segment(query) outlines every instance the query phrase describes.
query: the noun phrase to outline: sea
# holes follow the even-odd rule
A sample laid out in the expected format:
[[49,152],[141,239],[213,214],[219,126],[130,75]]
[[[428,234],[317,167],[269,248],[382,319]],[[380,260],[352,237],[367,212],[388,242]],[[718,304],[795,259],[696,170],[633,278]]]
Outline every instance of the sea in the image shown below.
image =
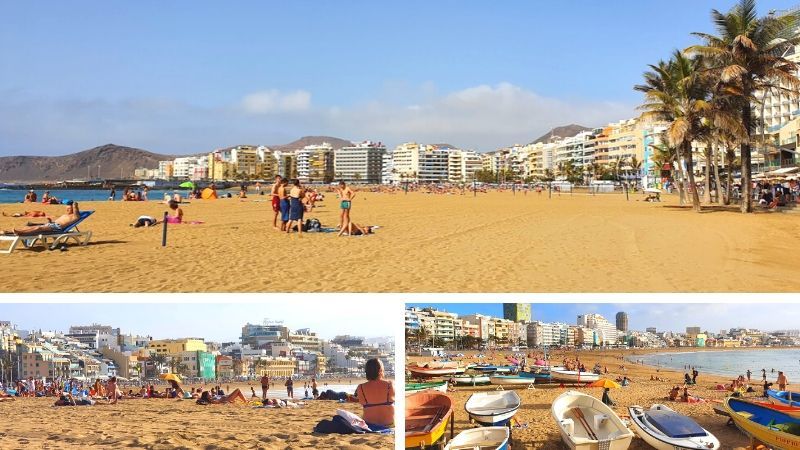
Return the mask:
[[[50,194],[60,200],[71,200],[80,202],[85,201],[106,201],[109,197],[110,190],[79,190],[57,189],[50,189]],[[10,189],[0,189],[0,203],[22,203],[27,192],[26,190]],[[148,191],[148,199],[151,201],[163,201],[164,193],[172,194],[176,192],[184,196],[188,196],[189,191],[184,189],[179,190],[152,190]],[[120,200],[123,190],[119,188],[116,192],[116,200]],[[36,190],[39,199],[41,199],[44,190]]]
[[749,368],[752,372],[751,379],[760,380],[762,368],[767,370],[767,379],[774,382],[778,371],[784,371],[789,379],[790,383],[800,382],[800,349],[761,349],[759,350],[739,350],[659,353],[631,356],[629,360],[643,360],[643,364],[673,369],[686,372],[695,367],[701,373],[707,373],[726,376],[733,378],[739,375],[744,375]]

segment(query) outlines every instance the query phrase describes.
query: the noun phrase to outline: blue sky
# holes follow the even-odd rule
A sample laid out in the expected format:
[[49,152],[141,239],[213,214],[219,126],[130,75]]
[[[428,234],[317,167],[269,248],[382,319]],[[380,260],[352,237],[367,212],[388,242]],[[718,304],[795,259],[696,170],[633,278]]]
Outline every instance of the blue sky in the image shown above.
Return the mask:
[[[599,313],[614,323],[616,312],[623,311],[628,313],[630,329],[643,331],[648,327],[654,327],[662,331],[685,331],[686,326],[700,326],[705,330],[714,332],[735,327],[755,328],[770,331],[781,329],[796,329],[800,315],[800,305],[759,303],[748,304],[700,303],[674,303],[605,304],[569,303],[532,303],[532,319],[548,322],[559,321],[575,325],[578,314]],[[409,303],[405,306],[430,307],[462,315],[476,313],[502,317],[502,303]]]
[[368,337],[380,337],[393,335],[393,325],[399,321],[400,310],[396,307],[397,317],[387,314],[376,316],[366,304],[355,303],[353,308],[347,311],[336,303],[316,301],[272,301],[264,303],[217,303],[179,304],[157,303],[132,304],[120,303],[90,304],[71,304],[67,303],[47,304],[36,303],[24,304],[0,304],[0,320],[9,320],[20,329],[41,329],[47,331],[67,331],[71,325],[99,323],[121,328],[122,333],[149,335],[155,338],[203,337],[212,341],[238,341],[244,323],[262,323],[263,319],[282,320],[290,329],[310,328],[324,338],[331,339],[337,335],[344,334]]
[[[90,1],[3,2],[0,10],[0,154],[64,154],[109,142],[140,147],[163,153],[191,153],[239,143],[282,144],[303,135],[327,134],[355,140],[374,139],[394,145],[403,141],[447,142],[481,151],[531,140],[554,126],[575,122],[594,126],[631,116],[640,98],[632,89],[649,63],[696,42],[689,32],[710,30],[709,9],[728,10],[733,0],[619,1],[506,2],[422,1],[395,2],[353,1],[244,1],[228,3],[205,1],[162,1],[116,2]],[[783,1],[761,0],[760,11],[791,6]]]

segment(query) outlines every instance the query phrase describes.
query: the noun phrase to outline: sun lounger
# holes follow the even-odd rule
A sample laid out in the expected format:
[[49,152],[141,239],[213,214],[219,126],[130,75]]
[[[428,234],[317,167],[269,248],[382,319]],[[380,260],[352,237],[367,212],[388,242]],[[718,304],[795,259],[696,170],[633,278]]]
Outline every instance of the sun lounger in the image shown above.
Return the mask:
[[70,239],[74,239],[78,245],[87,245],[90,240],[92,235],[92,231],[81,231],[77,228],[80,223],[91,215],[95,211],[91,210],[81,212],[78,220],[60,231],[49,233],[42,233],[34,235],[4,235],[0,236],[0,241],[10,242],[9,248],[1,249],[0,253],[5,254],[10,254],[21,242],[24,247],[29,248],[35,246],[38,242],[47,247],[48,241],[52,241],[48,248],[53,250],[64,244]]

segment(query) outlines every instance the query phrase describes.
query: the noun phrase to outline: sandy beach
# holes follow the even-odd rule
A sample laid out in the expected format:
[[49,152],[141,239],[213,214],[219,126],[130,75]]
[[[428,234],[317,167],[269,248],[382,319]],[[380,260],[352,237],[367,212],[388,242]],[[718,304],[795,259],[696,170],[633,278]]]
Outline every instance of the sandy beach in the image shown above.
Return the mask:
[[[167,207],[153,202],[85,202],[81,209],[97,211],[80,228],[94,231],[91,245],[84,248],[71,247],[67,252],[20,249],[11,255],[2,255],[6,268],[1,290],[10,292],[73,291],[125,292],[289,292],[640,292],[707,291],[786,292],[800,290],[800,261],[787,255],[787,249],[800,247],[800,231],[797,213],[761,213],[745,216],[733,210],[696,214],[688,208],[676,208],[677,197],[666,195],[664,203],[647,203],[636,193],[627,202],[624,195],[576,195],[515,194],[510,191],[473,195],[393,194],[360,192],[353,203],[352,218],[356,223],[382,226],[374,236],[337,238],[334,233],[286,235],[271,229],[272,210],[266,196],[252,196],[246,200],[195,201],[183,206],[186,221],[199,220],[204,224],[170,226],[168,246],[161,248],[161,228],[138,229],[128,226],[143,214],[160,217]],[[332,193],[307,218],[318,218],[324,226],[337,226],[339,209]],[[0,207],[6,214],[34,209],[61,215],[64,206],[5,204]],[[0,229],[8,229],[37,219],[0,217]]]
[[[654,403],[663,403],[677,411],[691,417],[720,440],[722,449],[744,450],[750,441],[737,429],[726,425],[727,419],[714,413],[711,400],[722,400],[729,392],[712,389],[718,383],[729,383],[730,379],[701,373],[697,385],[689,388],[690,395],[703,398],[709,402],[691,404],[670,401],[665,398],[673,385],[683,385],[683,373],[636,364],[620,360],[620,355],[630,356],[636,354],[630,351],[624,352],[616,351],[590,352],[583,351],[579,353],[580,360],[590,369],[596,362],[609,369],[609,374],[603,376],[612,380],[624,374],[633,381],[629,387],[611,390],[610,395],[617,404],[614,410],[621,418],[628,416],[627,407],[634,405],[649,407]],[[541,449],[554,450],[563,448],[561,438],[550,411],[551,402],[559,395],[573,387],[554,385],[538,385],[535,390],[516,389],[522,400],[522,405],[515,417],[524,427],[512,429],[513,444],[515,449]],[[459,387],[447,394],[454,400],[455,422],[455,433],[474,427],[464,409],[467,400],[473,392],[494,390],[497,386]],[[511,356],[510,352],[487,353],[483,361],[500,364],[505,362],[505,356]],[[556,351],[550,353],[552,361],[560,361],[565,357],[575,359],[575,352],[563,353]],[[633,450],[646,450],[652,447],[636,437],[629,448]],[[601,398],[602,388],[581,388],[576,390]],[[409,362],[430,361],[430,357],[413,357],[408,358]],[[476,352],[467,352],[464,361],[479,361],[472,357]],[[667,381],[650,381],[650,375],[659,376]],[[639,349],[638,354],[646,353]]]
[[[135,448],[152,449],[256,449],[275,450],[308,448],[348,450],[390,449],[394,447],[394,436],[373,434],[327,435],[312,433],[314,425],[322,419],[330,419],[340,408],[361,415],[362,407],[355,403],[339,403],[335,401],[306,400],[303,408],[255,409],[249,405],[235,404],[200,406],[192,400],[152,399],[124,399],[114,406],[100,400],[96,406],[66,407],[53,407],[54,398],[18,398],[14,401],[0,402],[0,421],[3,425],[0,434],[0,449],[79,449],[89,447],[103,449]],[[250,397],[248,385],[237,385],[246,395]],[[296,389],[302,397],[302,382]]]

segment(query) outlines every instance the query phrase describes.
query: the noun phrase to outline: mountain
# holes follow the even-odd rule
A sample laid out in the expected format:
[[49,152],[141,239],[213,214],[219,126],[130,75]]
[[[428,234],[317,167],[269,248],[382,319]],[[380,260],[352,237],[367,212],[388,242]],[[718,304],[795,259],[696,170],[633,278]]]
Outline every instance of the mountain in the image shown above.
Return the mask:
[[558,136],[564,138],[573,136],[583,131],[590,130],[592,129],[590,128],[575,124],[568,125],[556,127],[551,130],[537,139],[533,142],[534,144],[540,142],[547,143],[551,136]]
[[121,173],[123,177],[131,177],[135,168],[157,168],[160,160],[171,160],[175,156],[156,154],[145,150],[111,144],[107,144],[69,155],[51,157],[33,156],[16,156],[0,157],[0,182],[24,182],[57,181],[71,179],[86,179],[91,174],[90,178],[98,178],[98,167],[100,172],[100,178],[119,178]]
[[297,150],[309,145],[320,145],[326,142],[333,146],[334,149],[338,149],[344,147],[354,144],[350,141],[334,137],[326,136],[305,136],[288,144],[278,145],[274,145],[268,146],[270,149],[284,151],[290,151]]

